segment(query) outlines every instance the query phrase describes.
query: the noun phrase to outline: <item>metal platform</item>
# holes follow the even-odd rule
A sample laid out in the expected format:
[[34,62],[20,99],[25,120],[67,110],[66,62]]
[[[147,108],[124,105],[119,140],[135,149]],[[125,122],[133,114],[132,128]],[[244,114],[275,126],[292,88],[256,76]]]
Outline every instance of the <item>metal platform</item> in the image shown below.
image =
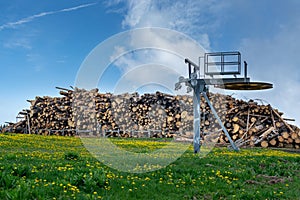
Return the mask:
[[273,88],[273,84],[269,83],[259,82],[227,82],[229,83],[225,83],[222,85],[216,85],[216,87],[229,90],[260,90],[269,89]]

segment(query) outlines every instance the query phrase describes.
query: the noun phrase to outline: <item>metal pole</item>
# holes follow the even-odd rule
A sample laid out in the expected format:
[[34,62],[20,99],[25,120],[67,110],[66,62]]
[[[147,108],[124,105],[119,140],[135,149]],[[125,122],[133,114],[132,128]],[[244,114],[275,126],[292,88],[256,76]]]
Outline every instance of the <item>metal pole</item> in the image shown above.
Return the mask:
[[194,90],[193,98],[194,118],[194,136],[193,140],[194,146],[194,153],[198,153],[200,150],[200,118],[201,114],[200,107],[200,94],[199,87],[195,87]]
[[28,129],[28,133],[31,134],[30,126],[29,115],[27,111],[27,117]]
[[248,62],[244,61],[244,80],[246,83],[247,75],[247,63]]
[[206,92],[203,92],[203,95],[208,104],[217,120],[218,120],[218,122],[220,125],[223,131],[227,137],[232,147],[235,151],[239,151],[239,149],[235,144],[231,138],[227,130],[224,126],[216,111],[215,110],[206,94]]

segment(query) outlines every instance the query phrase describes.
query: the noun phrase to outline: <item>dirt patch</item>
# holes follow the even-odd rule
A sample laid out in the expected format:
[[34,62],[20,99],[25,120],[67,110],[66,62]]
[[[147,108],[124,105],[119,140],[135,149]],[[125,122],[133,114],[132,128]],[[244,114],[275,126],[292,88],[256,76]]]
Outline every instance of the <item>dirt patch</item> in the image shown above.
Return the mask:
[[260,174],[255,177],[260,180],[246,180],[245,182],[248,184],[256,184],[260,185],[264,184],[268,184],[270,185],[280,183],[284,183],[288,181],[289,182],[293,181],[293,179],[289,177],[289,178],[286,177],[272,176]]

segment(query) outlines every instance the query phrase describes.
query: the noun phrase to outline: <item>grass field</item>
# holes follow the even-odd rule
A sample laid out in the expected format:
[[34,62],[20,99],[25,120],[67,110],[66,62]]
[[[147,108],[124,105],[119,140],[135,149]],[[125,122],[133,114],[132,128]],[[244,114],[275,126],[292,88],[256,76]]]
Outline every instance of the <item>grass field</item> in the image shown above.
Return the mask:
[[[182,156],[169,166],[156,171],[136,174],[117,171],[104,165],[92,156],[84,147],[79,138],[69,137],[5,134],[0,134],[0,199],[113,199],[209,199],[300,199],[300,154],[264,149],[244,149],[239,152],[233,152],[223,148],[215,148],[206,157],[201,158],[193,153],[192,148],[188,149]],[[132,151],[151,151],[166,144],[162,141],[123,139],[111,139],[114,143],[124,149]]]

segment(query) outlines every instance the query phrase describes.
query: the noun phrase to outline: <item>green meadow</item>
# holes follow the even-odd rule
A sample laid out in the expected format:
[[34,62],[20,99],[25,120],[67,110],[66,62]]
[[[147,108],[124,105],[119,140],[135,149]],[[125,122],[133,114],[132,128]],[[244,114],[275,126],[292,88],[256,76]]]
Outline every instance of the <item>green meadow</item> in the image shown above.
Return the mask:
[[[193,200],[204,199],[300,199],[300,154],[277,150],[256,148],[246,149],[236,152],[223,148],[215,148],[202,159],[193,153],[192,146],[186,150],[184,154],[171,164],[158,170],[141,173],[131,173],[119,171],[107,166],[92,156],[82,143],[81,139],[76,137],[41,136],[35,135],[9,134],[0,134],[0,199],[59,199],[63,200],[68,199],[159,199],[189,199]],[[168,142],[163,140],[123,139],[113,138],[112,142],[121,148],[133,152],[148,152],[163,147]]]

